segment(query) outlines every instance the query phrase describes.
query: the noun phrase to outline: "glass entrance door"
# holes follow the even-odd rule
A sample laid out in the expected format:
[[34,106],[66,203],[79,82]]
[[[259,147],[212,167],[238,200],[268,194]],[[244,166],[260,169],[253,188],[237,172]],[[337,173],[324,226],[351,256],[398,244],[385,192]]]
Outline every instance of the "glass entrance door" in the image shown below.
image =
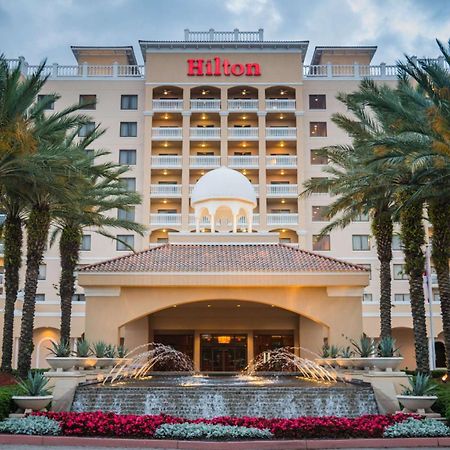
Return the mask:
[[242,370],[247,364],[247,335],[229,335],[207,334],[202,334],[200,337],[201,344],[200,348],[201,356],[201,371],[222,372],[233,372]]

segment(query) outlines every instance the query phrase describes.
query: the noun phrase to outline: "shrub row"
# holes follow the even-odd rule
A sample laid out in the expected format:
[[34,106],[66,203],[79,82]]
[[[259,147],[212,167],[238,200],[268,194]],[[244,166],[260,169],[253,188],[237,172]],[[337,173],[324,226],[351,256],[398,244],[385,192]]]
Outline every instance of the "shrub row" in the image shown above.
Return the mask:
[[6,386],[0,387],[0,420],[8,416],[13,409],[14,408],[14,404],[12,400],[12,396],[20,394],[21,390],[17,385],[10,385]]

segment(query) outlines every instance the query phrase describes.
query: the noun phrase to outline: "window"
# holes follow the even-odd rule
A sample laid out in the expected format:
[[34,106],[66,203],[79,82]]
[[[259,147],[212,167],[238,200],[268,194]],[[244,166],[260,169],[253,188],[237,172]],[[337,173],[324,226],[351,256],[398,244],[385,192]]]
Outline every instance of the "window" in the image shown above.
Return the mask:
[[122,182],[127,191],[132,192],[136,191],[136,179],[134,178],[121,178],[121,182]]
[[394,295],[394,302],[399,303],[410,303],[410,295],[406,293],[397,293],[395,294]]
[[322,94],[312,94],[314,95],[309,95],[309,109],[317,109],[322,110],[326,109],[326,95]]
[[92,94],[87,94],[89,95],[84,94],[79,96],[79,104],[85,106],[82,106],[82,109],[89,110],[95,110],[96,108],[96,95]]
[[326,213],[327,207],[328,206],[312,206],[312,221],[315,222],[319,222],[328,221],[328,217]]
[[164,238],[160,237],[158,238],[157,239],[157,243],[162,243],[160,244],[167,243],[168,243],[168,238]]
[[325,122],[310,122],[310,136],[313,137],[326,137],[327,135],[327,123]]
[[82,236],[82,242],[81,240],[80,250],[83,251],[90,251],[91,249],[91,235],[87,234],[86,234]]
[[403,250],[403,246],[400,235],[396,234],[394,234],[392,238],[392,250]]
[[281,243],[291,243],[291,238],[287,237],[283,237],[285,238],[280,238],[279,241]]
[[121,109],[124,110],[137,110],[138,106],[138,96],[136,95],[121,95]]
[[39,280],[45,280],[46,278],[46,264],[41,264],[39,267],[38,281]]
[[311,149],[310,152],[310,159],[311,165],[327,165],[329,161],[325,151],[320,149]]
[[440,294],[436,292],[434,292],[433,295],[433,302],[438,303],[440,302]]
[[117,216],[119,220],[135,221],[135,208],[133,207],[131,207],[127,209],[118,209],[117,212],[118,213]]
[[74,294],[72,297],[72,302],[85,302],[85,294]]
[[136,150],[120,150],[119,153],[119,162],[120,164],[131,165],[136,165]]
[[370,250],[370,240],[369,235],[352,235],[352,247],[354,251],[366,251]]
[[372,271],[371,264],[357,264],[362,267],[364,267],[367,271],[368,269],[369,274],[369,278],[371,281],[372,277]]
[[330,236],[326,235],[319,239],[319,235],[314,235],[312,236],[313,242],[313,250],[316,251],[330,251],[331,246],[330,245]]
[[85,137],[87,136],[94,131],[95,127],[95,122],[89,122],[81,126],[78,132],[78,136],[81,137]]
[[353,219],[352,221],[355,222],[368,222],[369,220],[369,214],[367,213],[358,213]]
[[[329,191],[328,186],[323,185],[321,186],[315,186],[312,192],[315,194],[327,194]],[[312,177],[311,180],[318,182],[322,181],[322,182],[328,178],[324,177]]]
[[363,302],[373,302],[373,295],[370,293],[364,293],[363,296]]
[[393,271],[394,279],[397,280],[407,280],[408,278],[406,273],[405,272],[405,265],[403,264],[393,264]]
[[47,110],[54,110],[54,106],[55,104],[54,100],[50,100],[53,99],[53,96],[49,95],[38,95],[38,102],[46,102],[47,104],[44,109]]
[[133,248],[134,246],[134,236],[132,235],[117,235],[116,248],[117,251],[130,251],[130,247]]
[[35,301],[37,302],[41,302],[45,301],[45,294],[41,293],[37,293],[36,295],[35,293]]
[[94,156],[94,150],[92,149],[85,149],[86,156],[90,158],[93,158]]
[[121,122],[120,125],[120,136],[123,137],[136,137],[137,135],[137,122]]

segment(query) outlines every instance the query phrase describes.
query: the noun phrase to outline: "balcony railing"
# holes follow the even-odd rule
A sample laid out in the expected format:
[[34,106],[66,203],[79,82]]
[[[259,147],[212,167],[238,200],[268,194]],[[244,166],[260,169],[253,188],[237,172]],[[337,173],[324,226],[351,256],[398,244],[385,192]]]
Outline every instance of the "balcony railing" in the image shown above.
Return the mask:
[[267,196],[276,197],[283,197],[290,196],[295,197],[299,195],[298,188],[298,184],[270,184],[266,186]]
[[180,127],[156,127],[152,128],[152,138],[155,139],[181,139],[182,137],[182,128]]
[[162,155],[160,156],[152,156],[151,159],[151,166],[155,168],[180,168],[182,165],[182,156],[174,155]]
[[233,128],[235,127],[231,128],[228,128],[228,137],[231,139],[258,139],[259,134],[259,130],[258,127],[235,128]]
[[[253,187],[257,196],[259,195],[259,184],[252,184]],[[195,185],[193,184],[192,183],[189,187],[189,194],[192,194],[193,189]]]
[[266,130],[266,138],[271,139],[269,138],[276,139],[296,139],[297,131],[296,127],[267,127]]
[[303,67],[303,75],[307,78],[351,78],[362,79],[363,77],[385,79],[396,79],[398,74],[398,69],[396,65],[385,65],[387,64],[373,65],[345,64],[339,64],[335,65],[329,64],[323,65],[307,65]]
[[152,184],[150,187],[150,195],[153,197],[177,197],[181,196],[182,190],[182,186],[177,184]]
[[228,166],[232,168],[258,168],[259,166],[259,157],[257,156],[245,155],[236,155],[234,156],[228,156]]
[[190,104],[191,110],[210,111],[219,111],[221,107],[221,103],[220,99],[191,99]]
[[206,155],[204,156],[190,156],[190,166],[193,168],[215,168],[220,167],[220,156]]
[[231,99],[233,100],[228,100],[228,110],[231,111],[257,111],[258,109],[258,100],[256,99]]
[[266,164],[267,168],[285,168],[296,167],[297,165],[297,156],[283,155],[274,155],[270,156],[266,156]]
[[190,135],[191,139],[220,139],[220,138],[221,132],[220,134],[221,129],[219,127],[211,128],[201,128],[194,127],[190,128]]
[[173,214],[169,213],[159,213],[157,214],[150,214],[150,224],[153,225],[167,226],[174,225],[181,225],[181,214],[177,213]]
[[153,108],[153,110],[158,111],[181,111],[183,108],[183,100],[181,99],[162,99],[158,100],[153,100],[152,104]]
[[266,109],[270,111],[295,111],[296,107],[296,103],[295,99],[267,99],[266,102]]
[[279,226],[288,225],[297,225],[298,223],[298,214],[296,213],[269,213],[271,214],[267,214],[267,225],[281,225]]
[[[207,216],[205,216],[200,219],[200,226],[203,227],[208,227],[210,224],[210,218]],[[240,227],[244,226],[248,226],[248,222],[246,216],[242,216],[238,218],[238,226]],[[259,225],[260,221],[260,215],[258,214],[253,214],[253,225]],[[195,222],[195,215],[190,213],[189,218],[189,225],[193,226],[193,225],[197,224]],[[229,226],[233,226],[231,220],[227,222]]]

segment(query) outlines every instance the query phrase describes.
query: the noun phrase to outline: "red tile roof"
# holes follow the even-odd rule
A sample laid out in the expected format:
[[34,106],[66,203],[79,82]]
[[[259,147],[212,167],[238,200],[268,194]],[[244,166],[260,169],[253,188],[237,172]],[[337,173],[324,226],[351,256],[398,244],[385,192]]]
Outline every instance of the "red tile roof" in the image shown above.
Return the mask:
[[356,265],[281,244],[166,244],[134,254],[130,254],[113,259],[80,268],[79,272],[86,273],[124,272],[177,273],[216,273],[257,272],[261,273],[306,272],[366,272],[365,268]]

